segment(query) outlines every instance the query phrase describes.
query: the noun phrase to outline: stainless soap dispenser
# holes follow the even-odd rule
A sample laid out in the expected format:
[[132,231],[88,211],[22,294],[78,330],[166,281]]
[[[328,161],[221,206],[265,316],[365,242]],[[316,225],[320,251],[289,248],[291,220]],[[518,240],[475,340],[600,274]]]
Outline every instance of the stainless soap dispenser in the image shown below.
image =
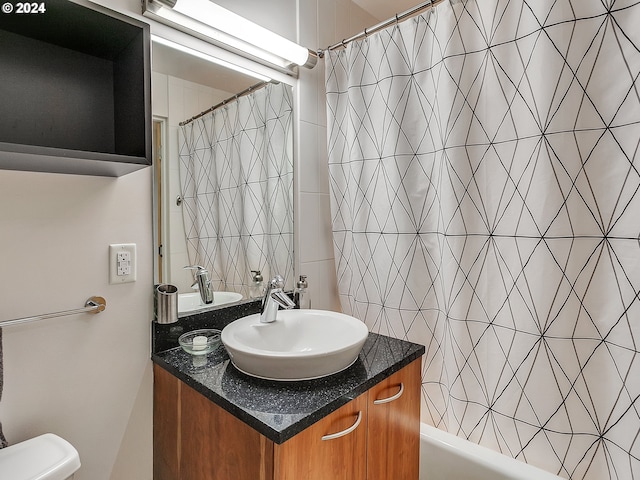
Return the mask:
[[307,309],[311,308],[310,294],[308,290],[307,275],[300,275],[299,280],[294,291],[294,301],[297,309]]
[[264,287],[263,286],[263,277],[260,270],[252,270],[252,281],[249,288],[249,294],[251,298],[261,298],[263,294]]

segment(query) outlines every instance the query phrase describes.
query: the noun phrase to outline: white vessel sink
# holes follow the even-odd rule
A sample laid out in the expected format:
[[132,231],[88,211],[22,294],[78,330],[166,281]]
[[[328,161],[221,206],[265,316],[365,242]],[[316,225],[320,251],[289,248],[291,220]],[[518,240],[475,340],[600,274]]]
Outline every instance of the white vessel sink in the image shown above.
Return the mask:
[[210,307],[235,302],[240,300],[244,297],[240,293],[221,291],[214,291],[214,301],[210,304],[203,304],[199,292],[178,294],[178,312],[180,313],[191,312]]
[[368,335],[368,328],[362,321],[345,314],[321,310],[296,310],[279,310],[275,321],[271,323],[260,323],[260,314],[247,316],[233,322],[222,330],[221,339],[237,369],[249,375],[266,379],[283,381],[304,380],[323,377],[344,370],[355,362]]

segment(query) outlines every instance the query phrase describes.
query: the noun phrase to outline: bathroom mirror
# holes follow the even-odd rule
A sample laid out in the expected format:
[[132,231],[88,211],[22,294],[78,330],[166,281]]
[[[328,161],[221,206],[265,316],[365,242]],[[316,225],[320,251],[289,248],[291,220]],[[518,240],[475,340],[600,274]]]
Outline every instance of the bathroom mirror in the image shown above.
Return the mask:
[[[275,82],[254,89],[260,80],[199,58],[152,38],[152,66],[154,130],[154,197],[155,283],[169,283],[178,286],[180,316],[205,309],[195,285],[195,271],[183,268],[198,263],[209,271],[215,293],[213,306],[257,297],[262,287],[254,284],[258,270],[266,282],[273,274],[282,274],[287,280],[287,288],[292,288],[294,278],[293,229],[293,86]],[[183,126],[178,125],[227,100],[224,105]],[[251,87],[251,91],[236,99],[231,98]]]

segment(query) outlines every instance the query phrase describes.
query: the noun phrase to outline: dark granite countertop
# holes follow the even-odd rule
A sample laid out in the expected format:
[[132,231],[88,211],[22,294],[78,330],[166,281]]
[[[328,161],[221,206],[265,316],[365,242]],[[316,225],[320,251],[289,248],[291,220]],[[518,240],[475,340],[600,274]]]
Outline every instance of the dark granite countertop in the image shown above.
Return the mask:
[[[426,351],[424,346],[373,333],[370,334],[356,362],[346,370],[333,375],[313,380],[290,382],[281,382],[258,379],[240,372],[233,366],[223,345],[205,357],[196,358],[173,345],[178,334],[197,328],[222,328],[232,320],[253,312],[254,305],[237,306],[241,313],[218,310],[202,315],[184,318],[172,326],[154,324],[154,352],[152,358],[154,362],[274,442],[280,444],[368,390],[373,386],[420,357]],[[166,351],[159,347],[167,347]]]

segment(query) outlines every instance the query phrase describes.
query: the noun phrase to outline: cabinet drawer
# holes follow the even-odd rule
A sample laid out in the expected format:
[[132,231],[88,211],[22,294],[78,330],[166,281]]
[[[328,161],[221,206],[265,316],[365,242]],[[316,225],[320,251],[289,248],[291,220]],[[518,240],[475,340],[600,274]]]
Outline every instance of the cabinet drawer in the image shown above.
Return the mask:
[[274,449],[274,480],[364,480],[366,476],[367,416],[367,395],[366,392],[281,445],[276,445]]

